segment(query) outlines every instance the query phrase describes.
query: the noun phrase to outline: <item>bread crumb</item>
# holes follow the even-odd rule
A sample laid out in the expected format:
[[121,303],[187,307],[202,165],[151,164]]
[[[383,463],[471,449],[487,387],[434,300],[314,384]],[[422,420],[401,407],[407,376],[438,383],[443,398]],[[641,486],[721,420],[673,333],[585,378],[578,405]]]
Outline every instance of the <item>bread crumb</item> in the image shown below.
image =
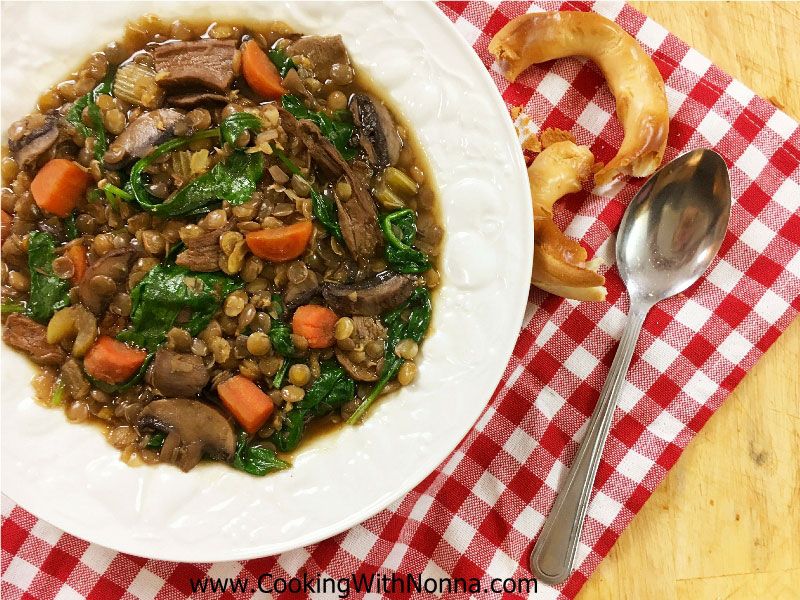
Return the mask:
[[571,141],[572,143],[576,143],[576,139],[570,132],[555,128],[548,128],[543,131],[540,136],[540,140],[542,148],[546,148],[557,142],[564,141]]
[[524,141],[522,145],[523,149],[535,153],[539,153],[542,149],[542,145],[539,139],[535,134],[531,133]]
[[513,106],[510,110],[510,114],[512,119],[515,120],[518,118],[524,107],[520,106]]
[[772,95],[767,97],[768,101],[772,104],[777,108],[782,110],[784,107],[784,105],[776,96]]

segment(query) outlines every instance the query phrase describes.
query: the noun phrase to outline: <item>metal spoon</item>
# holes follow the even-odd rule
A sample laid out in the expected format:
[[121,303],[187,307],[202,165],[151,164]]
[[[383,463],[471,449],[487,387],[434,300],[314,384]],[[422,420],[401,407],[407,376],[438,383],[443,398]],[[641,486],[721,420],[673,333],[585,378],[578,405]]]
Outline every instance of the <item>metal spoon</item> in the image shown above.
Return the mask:
[[723,159],[712,150],[698,149],[679,156],[654,174],[633,198],[622,220],[616,242],[617,267],[630,295],[631,305],[628,321],[594,412],[588,424],[586,434],[531,555],[530,566],[534,575],[546,584],[562,583],[573,571],[573,563],[598,466],[612,421],[618,394],[624,381],[645,316],[654,304],[687,289],[703,274],[718,251],[726,231],[731,207],[731,195],[728,171]]

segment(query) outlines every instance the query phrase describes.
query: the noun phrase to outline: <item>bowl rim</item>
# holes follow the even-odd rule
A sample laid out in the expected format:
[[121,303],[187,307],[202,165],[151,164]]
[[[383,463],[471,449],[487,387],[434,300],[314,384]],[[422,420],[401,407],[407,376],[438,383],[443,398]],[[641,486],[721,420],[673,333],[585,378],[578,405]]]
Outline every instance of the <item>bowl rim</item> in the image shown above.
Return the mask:
[[[148,558],[178,562],[213,562],[248,559],[276,554],[316,543],[343,532],[374,516],[400,498],[406,495],[421,482],[456,449],[489,404],[493,394],[489,393],[481,407],[453,436],[454,443],[445,454],[435,453],[408,474],[403,484],[370,505],[353,512],[351,516],[292,539],[284,543],[272,543],[267,551],[251,548],[236,552],[227,551],[223,554],[203,552],[185,558],[159,552],[155,543],[150,540],[149,545],[154,551],[142,551],[140,542],[122,544],[110,541],[95,531],[87,532],[75,522],[46,511],[47,503],[33,501],[19,488],[8,492],[3,484],[3,493],[19,503],[21,507],[51,524],[82,539],[125,553]],[[507,107],[489,72],[469,43],[460,35],[455,26],[445,14],[432,3],[415,3],[415,9],[427,12],[427,17],[435,20],[479,72],[484,84],[491,90],[491,104],[502,114],[507,114]],[[492,372],[492,383],[495,388],[501,379],[517,340],[517,335],[509,338],[504,347],[498,348],[498,355],[506,358]],[[528,280],[520,286],[518,297],[514,298],[514,321],[517,333],[522,326],[528,295]],[[520,203],[527,201],[523,212],[531,213],[530,226],[525,229],[526,238],[518,241],[525,246],[533,247],[533,224],[529,188],[525,185],[526,197],[519,198]],[[517,134],[510,118],[506,118],[501,125],[508,140],[517,140]],[[511,168],[520,173],[526,172],[523,155],[520,151]],[[530,272],[532,264],[532,251],[524,254],[526,262],[522,265],[524,272]],[[5,346],[1,352],[14,352]]]

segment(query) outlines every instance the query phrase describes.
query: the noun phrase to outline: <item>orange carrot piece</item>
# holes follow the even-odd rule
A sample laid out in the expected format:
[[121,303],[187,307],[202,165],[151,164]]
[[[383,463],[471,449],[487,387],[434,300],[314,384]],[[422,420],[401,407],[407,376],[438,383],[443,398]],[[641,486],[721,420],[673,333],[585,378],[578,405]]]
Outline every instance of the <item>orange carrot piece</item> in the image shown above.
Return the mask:
[[292,329],[293,333],[300,335],[307,339],[309,348],[318,349],[331,347],[334,342],[334,330],[339,317],[331,310],[322,306],[309,304],[300,307],[295,311],[292,321]]
[[147,353],[130,346],[109,336],[100,336],[86,354],[84,358],[84,369],[93,378],[111,384],[121,383],[131,378],[140,368],[146,359]]
[[218,385],[217,392],[223,404],[248,434],[254,434],[264,425],[274,410],[274,406],[271,399],[254,383],[249,379],[241,375],[237,375]]
[[66,159],[52,159],[42,167],[31,182],[30,189],[36,203],[42,210],[63,218],[69,215],[75,208],[84,195],[92,177],[76,163]]
[[66,249],[65,254],[70,260],[74,267],[74,272],[71,281],[73,285],[78,285],[82,280],[88,267],[87,253],[85,247],[81,244],[77,244],[71,246]]
[[0,211],[2,214],[2,219],[0,222],[0,241],[5,241],[6,237],[11,234],[11,229],[13,222],[13,217],[4,211]]
[[275,66],[255,41],[249,41],[244,46],[242,53],[242,69],[245,79],[250,87],[257,93],[265,98],[277,100],[285,93],[280,74]]
[[309,242],[313,229],[312,221],[304,220],[288,226],[260,230],[247,233],[246,242],[251,252],[260,258],[276,262],[292,260],[303,254]]

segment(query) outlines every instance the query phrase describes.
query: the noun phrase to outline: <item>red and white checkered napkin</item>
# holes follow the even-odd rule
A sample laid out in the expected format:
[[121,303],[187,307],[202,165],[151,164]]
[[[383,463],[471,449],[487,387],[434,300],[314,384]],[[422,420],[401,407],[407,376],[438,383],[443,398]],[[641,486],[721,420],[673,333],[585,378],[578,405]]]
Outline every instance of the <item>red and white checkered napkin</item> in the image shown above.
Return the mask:
[[[554,499],[561,478],[572,459],[607,372],[629,303],[614,267],[607,269],[608,302],[576,304],[532,290],[528,318],[503,379],[484,415],[449,458],[408,495],[362,525],[316,545],[260,560],[215,564],[181,564],[151,561],[113,552],[66,535],[4,499],[2,533],[2,592],[4,598],[179,598],[189,596],[188,577],[252,577],[268,572],[281,576],[321,574],[337,578],[361,573],[410,572],[432,577],[531,577],[526,565],[530,548]],[[797,123],[630,6],[604,3],[593,7],[634,34],[654,59],[665,80],[672,119],[666,160],[692,147],[714,147],[729,163],[734,201],[728,236],[707,275],[683,295],[658,304],[647,317],[600,469],[577,557],[578,571],[558,590],[540,584],[538,598],[572,598],[691,440],[734,387],[795,316],[800,305],[800,131]],[[443,2],[440,8],[479,54],[510,106],[521,104],[538,125],[572,130],[580,143],[589,144],[598,160],[608,161],[622,139],[611,96],[594,65],[573,59],[531,69],[511,86],[499,74],[486,50],[492,34],[528,7],[528,3],[502,3],[496,8],[484,3]],[[556,220],[612,265],[613,235],[627,203],[642,181],[630,182],[614,199],[576,194],[562,202]],[[545,7],[587,11],[591,6],[570,2]]]

